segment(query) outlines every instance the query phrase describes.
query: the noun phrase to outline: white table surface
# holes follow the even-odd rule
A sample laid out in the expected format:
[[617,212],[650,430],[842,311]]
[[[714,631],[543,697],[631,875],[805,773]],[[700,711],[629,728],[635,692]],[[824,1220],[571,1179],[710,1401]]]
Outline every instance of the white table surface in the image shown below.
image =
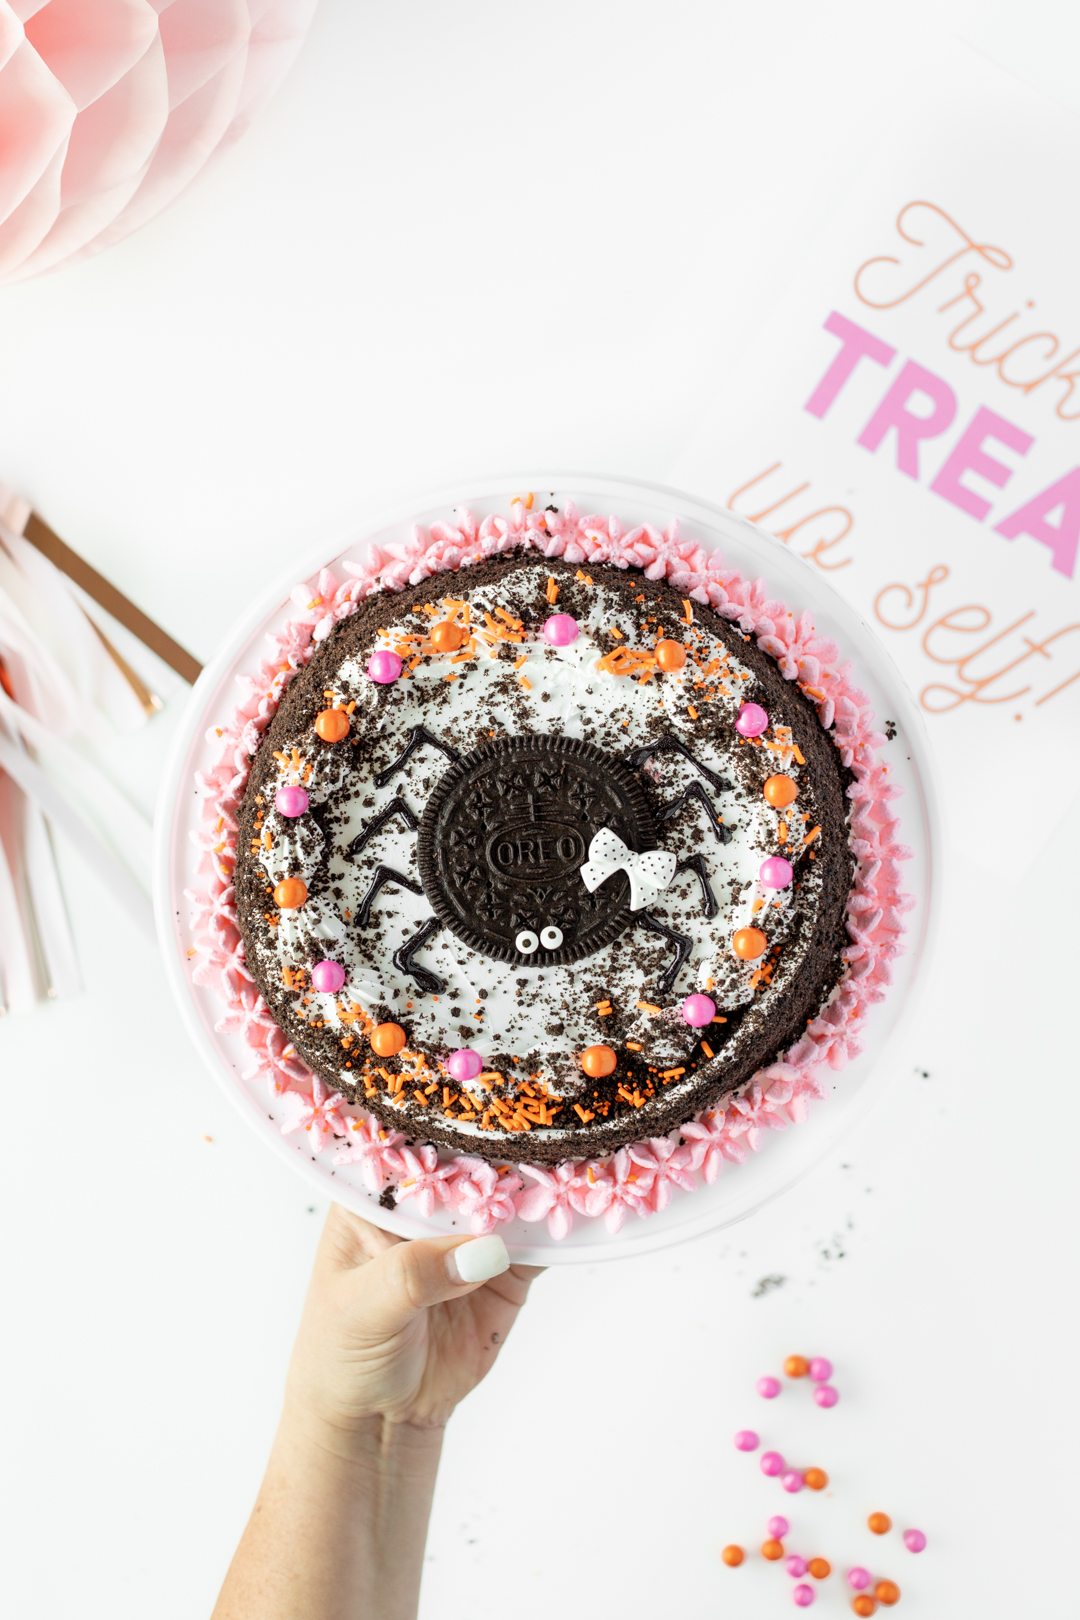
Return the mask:
[[[0,472],[73,544],[200,657],[208,657],[262,575],[405,494],[483,471],[545,463],[662,480],[717,379],[780,291],[808,227],[878,127],[880,74],[898,73],[948,25],[1080,111],[1073,79],[1078,16],[1060,0],[744,6],[729,0],[568,0],[538,5],[324,0],[294,74],[240,147],[171,211],[101,259],[0,295]],[[716,1555],[729,1539],[756,1546],[769,1512],[788,1511],[795,1550],[870,1564],[904,1588],[903,1614],[982,1620],[1066,1608],[1077,1577],[1065,1555],[1076,1512],[1072,1157],[1080,1120],[1071,1016],[1075,1003],[1076,857],[1064,831],[1017,891],[952,855],[940,964],[912,1035],[918,1058],[833,1158],[791,1194],[745,1225],[649,1259],[548,1274],[493,1374],[451,1424],[429,1544],[423,1620],[539,1620],[555,1602],[582,1610],[760,1617],[791,1611],[787,1576],[757,1559],[729,1572]],[[91,873],[60,851],[87,993],[0,1026],[0,1095],[4,1148],[0,1611],[18,1619],[184,1620],[208,1613],[261,1473],[323,1206],[248,1133],[186,1044],[160,968]],[[148,810],[185,690],[145,658],[167,711],[106,763]],[[833,1490],[790,1501],[730,1447],[731,1431],[750,1422],[798,1462],[828,1468]],[[795,1350],[832,1357],[842,1405],[820,1414],[800,1388],[766,1407],[751,1386]],[[920,1559],[859,1529],[875,1507],[932,1538]],[[835,1577],[813,1612],[851,1613]]]

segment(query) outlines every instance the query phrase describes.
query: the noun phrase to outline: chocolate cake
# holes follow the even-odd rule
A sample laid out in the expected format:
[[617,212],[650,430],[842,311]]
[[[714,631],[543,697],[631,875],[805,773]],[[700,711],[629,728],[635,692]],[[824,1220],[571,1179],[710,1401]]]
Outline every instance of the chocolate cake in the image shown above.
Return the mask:
[[273,1017],[305,1063],[330,1087],[409,1138],[492,1160],[545,1164],[609,1155],[621,1146],[672,1132],[787,1051],[828,1001],[844,970],[845,913],[853,878],[845,789],[850,778],[812,703],[732,621],[633,568],[573,565],[521,548],[393,592],[377,591],[336,624],[289,686],[256,751],[240,813],[235,886],[247,964]]

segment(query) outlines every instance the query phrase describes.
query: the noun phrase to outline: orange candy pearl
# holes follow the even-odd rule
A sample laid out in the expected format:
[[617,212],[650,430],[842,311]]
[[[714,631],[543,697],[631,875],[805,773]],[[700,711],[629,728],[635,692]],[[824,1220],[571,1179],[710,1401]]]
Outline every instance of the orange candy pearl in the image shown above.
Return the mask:
[[664,671],[675,671],[684,667],[687,657],[686,647],[681,643],[670,639],[663,639],[657,643],[654,653],[659,668]]
[[804,1485],[811,1490],[820,1491],[828,1485],[828,1474],[823,1470],[815,1466],[805,1470],[803,1474]]
[[855,1597],[852,1603],[852,1610],[861,1617],[873,1616],[876,1611],[877,1605],[875,1599],[867,1594],[863,1593]]
[[767,939],[763,932],[754,928],[744,928],[739,930],[734,934],[732,943],[735,954],[743,960],[755,960],[763,955],[767,947]]
[[900,1600],[900,1588],[890,1580],[882,1580],[877,1583],[874,1594],[878,1602],[886,1606],[891,1606]]
[[762,1556],[768,1561],[776,1561],[784,1557],[784,1550],[783,1543],[776,1539],[770,1539],[763,1543],[761,1549]]
[[273,896],[276,905],[281,909],[287,910],[299,908],[305,903],[308,896],[307,885],[299,878],[286,878],[279,882],[274,889]]
[[340,741],[349,734],[350,724],[348,715],[342,709],[327,709],[320,712],[316,719],[315,728],[320,738],[329,743]]
[[809,1573],[814,1579],[821,1580],[828,1578],[831,1573],[831,1566],[827,1559],[816,1557],[809,1561],[807,1568]]
[[437,652],[457,652],[466,640],[466,635],[463,629],[449,621],[444,621],[434,626],[431,631],[430,638],[433,646]]
[[809,1371],[809,1363],[805,1357],[795,1355],[787,1358],[784,1364],[784,1374],[790,1378],[800,1378],[806,1376]]
[[763,785],[763,793],[768,803],[775,808],[784,808],[793,803],[797,797],[798,789],[794,779],[784,774],[777,774],[768,778]]
[[892,1522],[889,1516],[882,1512],[874,1512],[868,1518],[868,1528],[876,1535],[884,1535],[892,1529]]
[[721,1554],[722,1560],[728,1567],[738,1567],[744,1561],[745,1555],[744,1550],[735,1543],[724,1547]]
[[588,1048],[581,1054],[580,1063],[582,1070],[591,1078],[600,1078],[611,1074],[617,1066],[617,1056],[614,1050],[606,1045],[598,1044]]
[[370,1035],[370,1043],[373,1050],[378,1056],[384,1057],[393,1056],[405,1047],[406,1037],[404,1030],[395,1023],[384,1023],[375,1026]]

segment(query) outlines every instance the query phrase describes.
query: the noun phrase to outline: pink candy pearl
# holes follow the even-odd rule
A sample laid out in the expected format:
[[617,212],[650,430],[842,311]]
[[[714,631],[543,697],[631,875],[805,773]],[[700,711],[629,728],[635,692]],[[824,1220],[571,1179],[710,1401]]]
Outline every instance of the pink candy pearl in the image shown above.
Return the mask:
[[553,646],[567,646],[577,639],[579,632],[578,622],[571,614],[551,614],[544,622],[543,633],[546,640]]
[[869,1571],[859,1565],[847,1571],[846,1579],[848,1584],[853,1590],[860,1591],[865,1590],[871,1583],[872,1577]]
[[770,1537],[777,1539],[783,1539],[788,1533],[790,1529],[789,1521],[785,1517],[778,1515],[769,1519],[767,1527]]
[[715,1003],[707,996],[702,994],[691,994],[684,1002],[681,1009],[682,1017],[689,1026],[699,1028],[710,1024],[716,1013]]
[[782,1386],[778,1380],[770,1376],[764,1376],[758,1380],[756,1388],[759,1395],[767,1399],[772,1399],[779,1395]]
[[736,1433],[734,1439],[735,1448],[743,1452],[752,1452],[756,1450],[760,1443],[759,1437],[756,1432],[749,1430],[741,1430]]
[[311,975],[313,987],[319,992],[333,994],[340,990],[345,982],[346,976],[344,968],[334,960],[324,959],[313,966]]
[[813,1392],[813,1398],[819,1407],[827,1409],[836,1405],[839,1400],[838,1390],[827,1384],[820,1384]]
[[815,1600],[815,1593],[812,1587],[806,1584],[799,1584],[792,1591],[793,1600],[796,1605],[802,1607],[810,1606]]
[[782,1488],[787,1492],[793,1494],[800,1491],[805,1487],[802,1473],[795,1470],[789,1470],[783,1474],[781,1480]]
[[449,1072],[456,1081],[463,1082],[476,1078],[483,1070],[483,1059],[473,1048],[456,1049],[449,1057],[447,1065]]
[[375,651],[370,657],[367,666],[367,673],[372,680],[379,684],[392,684],[400,677],[403,667],[401,658],[395,653],[386,649]]
[[773,1451],[764,1452],[760,1460],[760,1467],[762,1472],[771,1478],[783,1474],[786,1465],[782,1455]]
[[289,818],[299,817],[307,811],[309,804],[308,793],[299,785],[284,785],[277,790],[274,802],[276,810],[283,816]]
[[903,1533],[903,1540],[906,1548],[913,1553],[918,1553],[925,1549],[927,1543],[927,1539],[924,1533],[917,1529],[909,1529]]
[[785,1569],[790,1577],[799,1578],[806,1574],[808,1566],[807,1560],[799,1555],[790,1555],[785,1562]]
[[760,706],[754,703],[743,703],[735,723],[735,728],[743,737],[752,738],[760,735],[767,730],[770,722],[767,712]]
[[775,856],[766,859],[761,865],[759,871],[759,880],[762,886],[771,890],[779,890],[789,887],[793,880],[793,868],[790,862],[783,857]]
[[809,1367],[809,1376],[814,1383],[827,1383],[833,1372],[833,1366],[828,1359],[821,1357],[815,1357],[810,1360]]

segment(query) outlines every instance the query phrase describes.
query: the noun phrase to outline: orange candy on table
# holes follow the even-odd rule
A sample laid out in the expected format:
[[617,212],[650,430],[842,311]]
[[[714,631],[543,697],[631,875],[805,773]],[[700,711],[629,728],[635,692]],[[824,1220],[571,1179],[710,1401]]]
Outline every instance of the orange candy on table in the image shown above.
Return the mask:
[[784,1364],[784,1371],[786,1376],[792,1378],[800,1378],[806,1376],[809,1371],[809,1363],[805,1357],[795,1355],[787,1358]]
[[867,1521],[869,1529],[876,1535],[884,1535],[892,1529],[892,1522],[889,1516],[881,1511],[870,1514]]
[[738,930],[734,935],[732,942],[734,953],[743,960],[755,960],[763,955],[767,947],[766,935],[758,929],[749,927]]
[[878,1602],[886,1606],[890,1606],[898,1602],[900,1598],[900,1589],[893,1581],[885,1579],[877,1583],[874,1594]]
[[804,1485],[809,1489],[817,1491],[824,1489],[828,1484],[828,1475],[823,1469],[812,1467],[803,1471]]
[[654,653],[659,668],[663,671],[673,672],[684,667],[687,657],[686,647],[681,643],[671,639],[663,639],[657,643]]
[[444,621],[435,625],[430,632],[430,638],[433,646],[437,652],[457,652],[461,647],[466,639],[466,632],[460,627],[449,621]]
[[273,896],[276,905],[281,909],[286,910],[299,908],[306,902],[308,895],[307,885],[300,878],[285,878],[274,887]]
[[785,808],[794,802],[798,793],[797,785],[792,778],[784,774],[775,774],[767,779],[763,786],[763,794],[769,804],[775,808]]
[[380,1057],[393,1056],[405,1047],[406,1037],[404,1030],[395,1023],[384,1023],[377,1025],[370,1033],[370,1044],[373,1051]]
[[580,1065],[585,1074],[593,1078],[601,1078],[612,1073],[617,1066],[617,1056],[614,1050],[606,1045],[598,1044],[588,1048],[581,1054]]
[[807,1567],[809,1573],[814,1579],[823,1580],[829,1577],[831,1573],[831,1566],[827,1559],[816,1557],[810,1560]]
[[342,709],[331,708],[320,711],[315,722],[315,729],[322,740],[331,743],[339,741],[349,734],[350,726],[349,715]]
[[721,1554],[722,1560],[728,1567],[738,1567],[744,1561],[745,1555],[744,1550],[735,1543],[724,1547]]
[[859,1617],[867,1617],[875,1614],[877,1606],[875,1599],[868,1594],[862,1593],[855,1597],[852,1603],[852,1609]]
[[762,1556],[768,1561],[776,1561],[784,1556],[784,1550],[783,1543],[776,1539],[770,1539],[763,1543],[761,1549]]

